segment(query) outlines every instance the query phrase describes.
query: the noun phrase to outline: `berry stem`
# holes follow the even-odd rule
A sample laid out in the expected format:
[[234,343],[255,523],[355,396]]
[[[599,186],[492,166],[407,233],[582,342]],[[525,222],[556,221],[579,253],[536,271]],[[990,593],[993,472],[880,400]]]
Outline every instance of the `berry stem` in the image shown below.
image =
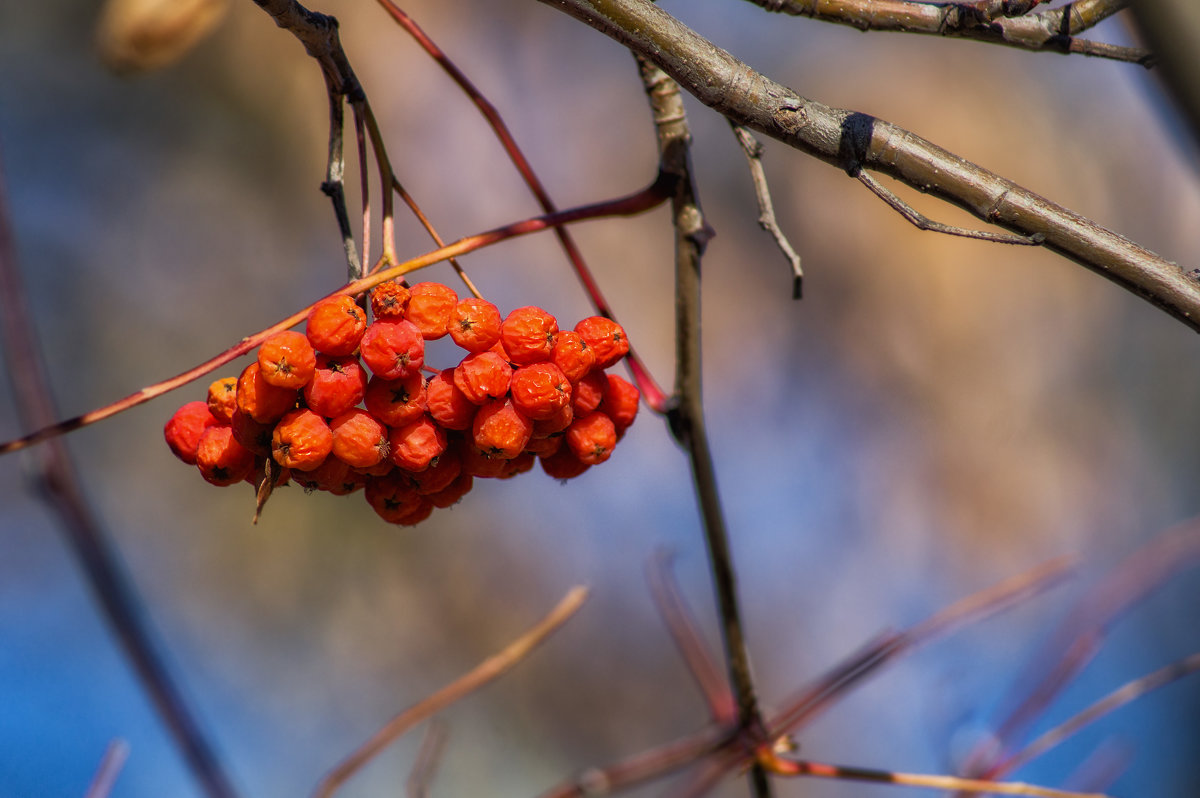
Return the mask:
[[[437,45],[416,22],[391,0],[377,0],[381,6],[447,74],[476,106],[491,128],[511,161],[545,213],[554,214],[558,210],[530,163],[518,145],[497,109]],[[565,227],[557,227],[555,234],[590,300],[598,313],[615,321],[615,316],[570,232]],[[664,414],[669,410],[668,398],[636,352],[631,349],[628,356],[629,368],[643,398],[654,412]]]
[[[531,218],[463,238],[425,254],[387,268],[380,269],[365,277],[347,284],[329,295],[358,295],[382,283],[418,269],[513,238],[543,231],[560,225],[604,217],[636,215],[659,205],[669,196],[671,181],[660,175],[653,183],[641,190],[627,196]],[[242,340],[224,352],[174,377],[146,387],[107,406],[35,430],[21,437],[0,444],[0,455],[16,451],[103,420],[169,392],[205,375],[251,351],[273,334],[292,328],[307,317],[311,304],[274,325]]]

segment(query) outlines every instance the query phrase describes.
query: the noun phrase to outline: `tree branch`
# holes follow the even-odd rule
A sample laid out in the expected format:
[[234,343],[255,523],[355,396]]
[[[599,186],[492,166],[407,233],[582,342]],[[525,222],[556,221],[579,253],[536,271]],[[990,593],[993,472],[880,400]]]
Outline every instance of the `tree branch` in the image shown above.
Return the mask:
[[1027,237],[1042,235],[1046,247],[1102,275],[1153,304],[1196,331],[1200,331],[1200,282],[1167,260],[1117,234],[998,175],[969,162],[904,129],[870,115],[830,107],[801,96],[753,70],[646,0],[539,0],[586,23],[656,63],[702,103],[740,124],[754,129],[853,174],[858,168],[878,171],[964,209],[981,219]]
[[863,31],[892,31],[971,39],[1033,51],[1087,55],[1134,63],[1147,67],[1154,66],[1155,56],[1150,51],[1078,38],[1079,34],[1128,6],[1130,0],[1081,0],[1034,14],[1020,14],[997,18],[994,11],[1002,11],[1002,6],[991,11],[980,3],[958,2],[933,3],[910,0],[747,0],[768,11],[807,17],[850,26]]

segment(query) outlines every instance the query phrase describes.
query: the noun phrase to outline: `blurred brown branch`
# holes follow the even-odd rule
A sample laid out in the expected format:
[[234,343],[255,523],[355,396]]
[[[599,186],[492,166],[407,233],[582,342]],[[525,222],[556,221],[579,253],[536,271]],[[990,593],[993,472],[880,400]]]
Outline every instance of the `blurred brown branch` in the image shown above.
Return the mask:
[[587,598],[588,590],[580,585],[570,590],[546,616],[517,639],[461,677],[403,711],[389,721],[365,743],[328,773],[314,791],[314,796],[325,798],[333,793],[364,765],[388,745],[415,725],[504,674],[527,656],[551,634],[559,628],[579,610]]
[[1035,13],[1027,13],[1034,3],[964,2],[929,3],[912,0],[747,0],[768,11],[807,17],[850,26],[865,31],[894,31],[971,39],[1033,51],[1087,55],[1134,63],[1147,67],[1154,66],[1155,55],[1147,50],[1078,38],[1079,34],[1127,7],[1130,0],[1083,0]]
[[1044,246],[1104,276],[1150,302],[1193,329],[1200,332],[1200,283],[1173,263],[1086,218],[962,158],[898,126],[869,115],[835,108],[804,97],[760,74],[647,0],[541,0],[598,30],[657,64],[704,104],[738,124],[745,125],[855,175],[861,170],[877,171],[962,208],[984,221],[1027,237],[1043,236]]

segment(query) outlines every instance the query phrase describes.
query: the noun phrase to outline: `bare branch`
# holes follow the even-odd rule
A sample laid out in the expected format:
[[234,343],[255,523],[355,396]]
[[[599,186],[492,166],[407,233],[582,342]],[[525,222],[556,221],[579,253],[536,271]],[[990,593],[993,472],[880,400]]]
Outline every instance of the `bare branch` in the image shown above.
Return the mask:
[[801,96],[757,72],[702,37],[647,0],[540,0],[586,23],[655,62],[701,102],[735,121],[854,174],[858,168],[878,171],[960,207],[989,224],[995,224],[1023,236],[1044,235],[1044,246],[1110,279],[1153,304],[1196,331],[1200,331],[1200,283],[1177,266],[1121,236],[1010,181],[969,162],[897,126],[866,114],[833,108]]
[[129,746],[126,741],[118,739],[111,742],[108,746],[84,798],[108,798],[129,754]]
[[348,779],[379,752],[414,725],[444,709],[468,694],[501,676],[527,656],[552,633],[558,629],[578,611],[587,597],[587,588],[577,586],[569,591],[554,609],[533,627],[496,654],[485,660],[466,674],[395,716],[364,744],[324,777],[314,792],[315,797],[326,798],[331,795]]
[[[631,195],[515,222],[495,229],[463,238],[425,254],[388,268],[376,271],[361,279],[347,284],[327,296],[342,294],[355,296],[384,282],[453,257],[459,256],[508,239],[544,231],[565,224],[608,216],[627,216],[639,214],[662,203],[668,195],[670,180],[660,175],[651,185]],[[21,437],[0,444],[0,455],[11,453],[98,422],[183,386],[250,352],[275,333],[292,328],[305,319],[312,304],[267,328],[245,338],[225,351],[176,376],[148,386],[111,404],[68,419],[39,428]]]
[[[732,556],[704,419],[701,378],[701,258],[706,244],[714,234],[701,211],[690,168],[690,134],[679,85],[650,61],[635,54],[645,93],[651,105],[659,147],[660,171],[675,178],[671,206],[675,238],[676,377],[675,392],[676,405],[668,414],[669,427],[688,453],[707,545],[730,680],[737,700],[739,729],[758,730],[762,725],[741,618]],[[764,798],[771,794],[770,784],[763,769],[755,763],[750,772],[753,794]]]
[[944,224],[930,219],[919,212],[869,174],[859,170],[854,176],[881,199],[917,228],[922,230],[998,243],[1035,246],[1040,245],[1044,239],[1039,233],[1029,237],[989,231],[976,230]]
[[803,274],[801,266],[801,259],[778,225],[765,173],[761,159],[763,149],[761,143],[744,127],[731,122],[731,127],[745,154],[754,186],[759,210],[758,222],[761,228],[772,236],[781,252],[790,265],[793,277],[793,299],[802,299],[802,288]]
[[406,785],[407,798],[428,798],[430,785],[445,748],[448,737],[447,725],[435,717],[430,723]]
[[1034,14],[1025,13],[1033,4],[1027,2],[1020,4],[977,2],[921,2],[917,0],[747,0],[767,10],[846,25],[862,30],[904,32],[970,39],[1033,51],[1088,55],[1138,64],[1147,67],[1153,66],[1155,58],[1150,51],[1078,38],[1079,34],[1129,5],[1129,0],[1081,0]]
[[[211,798],[233,798],[235,790],[154,643],[152,630],[142,614],[142,603],[97,515],[86,498],[77,472],[64,441],[54,441],[36,460],[34,481],[47,505],[58,517],[60,526],[96,600],[141,683],[201,789]],[[47,425],[56,415],[54,399],[35,336],[32,316],[24,299],[25,294],[16,258],[16,244],[10,225],[2,171],[0,175],[0,336],[9,370],[22,377],[13,381],[18,412],[24,424],[31,426]]]
[[670,555],[660,550],[652,559],[647,569],[648,581],[656,604],[680,653],[706,701],[713,720],[720,725],[735,723],[737,718],[736,707],[728,685],[705,647],[694,619],[680,593],[671,571]]
[[1001,774],[1015,771],[1053,748],[1091,723],[1152,691],[1162,687],[1200,670],[1200,653],[1194,653],[1188,657],[1127,683],[1063,723],[1045,732],[1016,754],[1004,760],[991,769],[994,774]]

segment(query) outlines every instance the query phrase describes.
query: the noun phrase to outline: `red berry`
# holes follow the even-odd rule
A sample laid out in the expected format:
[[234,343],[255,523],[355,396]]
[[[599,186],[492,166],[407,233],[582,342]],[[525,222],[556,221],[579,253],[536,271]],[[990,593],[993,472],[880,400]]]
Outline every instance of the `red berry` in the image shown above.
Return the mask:
[[335,357],[351,356],[358,347],[366,326],[366,314],[351,297],[344,294],[324,299],[314,305],[308,315],[305,334],[312,347],[318,352]]
[[609,416],[619,433],[631,425],[635,419],[639,408],[640,393],[637,387],[619,375],[606,374],[607,383],[599,409]]
[[516,408],[510,400],[497,399],[489,402],[480,407],[473,422],[473,441],[476,447],[488,457],[507,460],[515,457],[523,451],[531,436],[534,424]]
[[570,382],[576,383],[592,370],[595,363],[595,352],[587,343],[580,334],[572,330],[559,332],[552,350],[551,359],[553,363],[559,367]]
[[558,329],[557,321],[552,315],[539,307],[529,306],[514,310],[505,319],[501,327],[501,342],[511,362],[518,365],[526,365],[550,359]]
[[402,426],[420,418],[425,414],[427,406],[427,394],[423,376],[418,372],[399,379],[389,380],[375,376],[368,382],[365,398],[365,406],[370,413],[382,423],[392,427]]
[[447,445],[446,432],[427,416],[422,417],[401,427],[392,429],[389,434],[390,456],[394,465],[411,472],[419,472],[428,468],[432,460],[442,454]]
[[448,445],[447,449],[432,462],[426,470],[410,475],[418,493],[425,495],[437,493],[447,488],[462,473],[462,460],[459,453],[460,445]]
[[380,284],[371,292],[371,309],[375,319],[391,319],[398,320],[403,318],[410,298],[410,292],[408,288],[398,281],[391,281]]
[[544,472],[552,478],[564,481],[577,477],[591,467],[579,459],[569,447],[564,445],[552,455],[539,458]]
[[325,420],[309,409],[299,409],[290,412],[284,416],[276,427],[272,436],[272,454],[278,464],[296,471],[311,471],[318,467],[332,451],[333,435]]
[[572,391],[571,385],[567,378],[557,366],[549,362],[544,362],[520,367],[513,372],[510,385],[512,402],[525,416],[533,420],[551,419],[570,403]]
[[298,390],[272,385],[263,378],[258,362],[252,362],[243,371],[238,380],[237,391],[237,409],[257,422],[266,424],[274,422],[295,407],[298,396]]
[[447,286],[434,282],[423,282],[412,286],[405,318],[419,329],[425,340],[434,340],[445,336],[449,330],[451,316],[458,302],[457,294]]
[[308,408],[327,419],[342,414],[362,401],[367,388],[368,376],[355,356],[336,357],[320,354],[317,357],[317,366],[311,381],[304,386],[303,393]]
[[508,393],[513,368],[499,354],[489,351],[467,355],[454,370],[454,384],[472,403],[480,405],[490,399],[503,397]]
[[491,348],[500,340],[501,318],[499,311],[494,304],[483,299],[471,297],[458,302],[451,315],[449,326],[449,333],[456,344],[469,352],[482,352]]
[[404,320],[377,320],[367,327],[360,344],[361,358],[374,375],[387,379],[398,379],[420,371],[424,361],[424,341],[420,330],[411,322]]
[[273,430],[273,424],[263,424],[255,421],[248,415],[236,409],[232,417],[231,422],[234,438],[244,447],[259,456],[271,456],[271,442]]
[[573,422],[566,432],[566,444],[579,460],[589,465],[596,465],[608,459],[617,442],[616,428],[611,419],[602,412],[593,412]]
[[207,393],[207,405],[209,410],[216,419],[222,423],[229,424],[237,407],[236,401],[237,389],[237,377],[225,377],[211,383]]
[[455,504],[473,488],[473,476],[463,470],[447,487],[426,497],[437,508],[447,508]]
[[467,442],[461,450],[462,472],[467,475],[484,478],[493,478],[501,476],[504,472],[506,467],[506,461],[500,457],[493,458],[482,452],[471,442]]
[[470,429],[477,407],[455,384],[455,369],[444,369],[429,380],[426,386],[426,395],[428,411],[437,423],[447,430],[465,430]]
[[299,332],[288,330],[276,334],[267,339],[260,348],[257,357],[263,379],[272,385],[282,388],[300,389],[310,380],[316,367],[316,358],[315,351],[305,335]]
[[243,447],[234,439],[231,427],[222,425],[208,427],[201,436],[197,447],[196,464],[205,480],[217,486],[227,486],[241,482],[252,472],[255,462],[254,454]]
[[176,411],[164,426],[164,436],[171,451],[182,461],[190,465],[196,464],[197,450],[201,437],[206,429],[220,423],[210,411],[206,402],[193,401],[185,404]]
[[600,316],[594,316],[582,320],[576,324],[575,329],[595,352],[595,367],[601,369],[608,368],[617,362],[629,352],[629,345],[625,332],[622,327],[613,320]]
[[579,418],[587,415],[597,409],[608,385],[606,376],[602,371],[594,370],[587,375],[574,386],[572,404],[575,417]]
[[369,468],[376,465],[387,457],[390,451],[387,428],[368,411],[353,407],[330,421],[329,426],[333,437],[331,451],[333,455],[355,468]]
[[364,495],[370,505],[381,518],[392,523],[402,523],[402,519],[420,508],[423,502],[422,497],[417,493],[409,480],[399,471],[380,477],[368,477],[365,486]]

